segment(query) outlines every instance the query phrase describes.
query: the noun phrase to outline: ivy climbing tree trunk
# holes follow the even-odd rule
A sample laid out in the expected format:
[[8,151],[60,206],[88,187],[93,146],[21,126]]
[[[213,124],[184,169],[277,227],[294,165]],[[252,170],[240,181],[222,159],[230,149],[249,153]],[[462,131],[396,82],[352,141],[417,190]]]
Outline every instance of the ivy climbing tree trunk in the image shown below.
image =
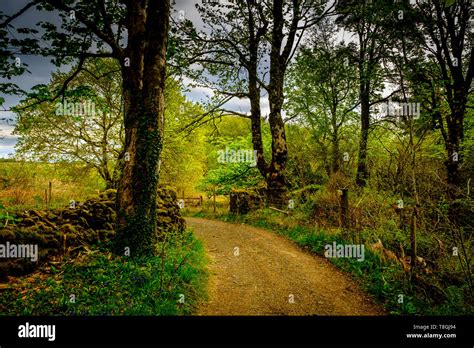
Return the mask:
[[115,241],[116,252],[121,254],[129,252],[130,256],[152,255],[155,251],[155,243],[157,239],[156,212],[156,199],[164,122],[164,93],[166,62],[166,53],[169,23],[170,1],[151,1],[145,9],[144,3],[136,1],[131,3],[127,19],[129,32],[127,49],[122,63],[123,91],[125,102],[125,151],[122,174],[119,184],[117,198],[117,235]]
[[287,190],[285,178],[285,168],[287,160],[287,147],[284,123],[281,114],[281,110],[284,98],[283,95],[283,72],[275,74],[278,81],[274,81],[274,88],[270,88],[269,98],[270,108],[269,121],[272,140],[272,158],[266,179],[267,185],[268,200],[269,204],[282,208],[287,205]]
[[266,180],[267,184],[268,203],[281,208],[287,206],[287,190],[285,178],[285,168],[287,160],[287,148],[285,128],[281,113],[284,100],[284,95],[283,90],[285,74],[291,54],[297,31],[300,12],[298,2],[293,2],[292,11],[292,19],[287,37],[287,42],[283,44],[285,36],[284,31],[284,4],[283,0],[275,0],[272,7],[273,23],[271,35],[270,70],[270,82],[268,88],[268,97],[270,109],[269,120],[272,142],[272,157]]

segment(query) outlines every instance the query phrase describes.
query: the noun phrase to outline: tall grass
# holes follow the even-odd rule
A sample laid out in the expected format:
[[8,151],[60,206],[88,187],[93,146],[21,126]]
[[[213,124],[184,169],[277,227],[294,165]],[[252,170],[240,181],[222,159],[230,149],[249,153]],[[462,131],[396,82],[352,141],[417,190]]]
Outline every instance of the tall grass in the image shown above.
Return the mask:
[[[4,160],[0,160],[0,204],[9,209],[20,209],[18,210],[44,208],[48,206],[52,208],[68,205],[71,200],[80,201],[85,199],[89,196],[104,188],[105,186],[101,178],[97,175],[96,171],[83,165],[66,163],[55,163],[19,162]],[[51,183],[51,201],[47,204],[45,195],[49,193],[49,183]]]

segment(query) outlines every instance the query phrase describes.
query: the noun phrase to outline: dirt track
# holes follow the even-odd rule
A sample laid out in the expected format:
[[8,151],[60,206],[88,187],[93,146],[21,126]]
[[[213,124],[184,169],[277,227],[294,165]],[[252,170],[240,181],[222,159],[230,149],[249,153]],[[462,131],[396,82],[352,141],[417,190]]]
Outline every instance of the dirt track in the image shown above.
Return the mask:
[[197,315],[384,315],[383,310],[370,299],[368,295],[361,291],[350,276],[340,271],[323,258],[306,252],[284,238],[268,231],[247,226],[195,218],[186,218],[188,225],[193,228],[198,238],[204,243],[210,262],[209,302],[201,304]]

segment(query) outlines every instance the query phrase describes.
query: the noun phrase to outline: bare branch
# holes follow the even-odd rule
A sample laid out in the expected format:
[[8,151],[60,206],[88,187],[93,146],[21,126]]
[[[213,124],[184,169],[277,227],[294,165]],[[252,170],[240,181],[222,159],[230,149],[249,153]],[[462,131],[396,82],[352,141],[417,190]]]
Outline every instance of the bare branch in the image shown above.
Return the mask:
[[0,24],[0,28],[2,28],[8,26],[10,22],[17,18],[27,11],[28,9],[37,4],[41,2],[43,0],[36,0],[31,2],[26,5],[19,11],[13,15],[8,17],[8,19],[1,23]]

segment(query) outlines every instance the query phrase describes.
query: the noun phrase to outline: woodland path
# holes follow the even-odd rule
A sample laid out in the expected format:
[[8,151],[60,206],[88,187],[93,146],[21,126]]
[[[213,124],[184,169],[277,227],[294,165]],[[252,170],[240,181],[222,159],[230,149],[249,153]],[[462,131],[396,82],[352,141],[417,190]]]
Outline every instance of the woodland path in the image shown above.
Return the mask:
[[349,275],[339,270],[324,258],[302,250],[290,241],[269,231],[241,224],[235,224],[197,218],[185,218],[188,224],[203,243],[210,261],[208,267],[210,272],[209,289],[209,301],[200,305],[197,312],[198,315],[382,315],[386,314],[381,307],[375,304],[368,295],[361,290]]

